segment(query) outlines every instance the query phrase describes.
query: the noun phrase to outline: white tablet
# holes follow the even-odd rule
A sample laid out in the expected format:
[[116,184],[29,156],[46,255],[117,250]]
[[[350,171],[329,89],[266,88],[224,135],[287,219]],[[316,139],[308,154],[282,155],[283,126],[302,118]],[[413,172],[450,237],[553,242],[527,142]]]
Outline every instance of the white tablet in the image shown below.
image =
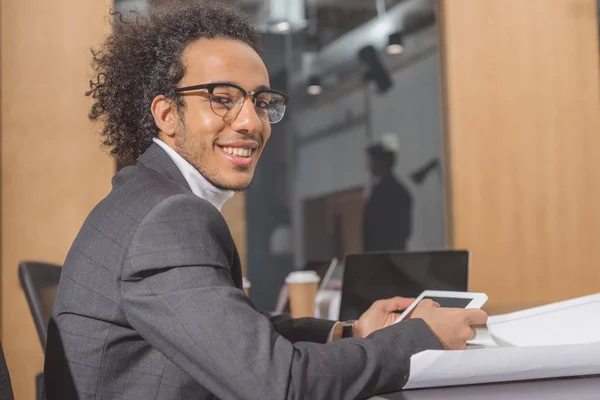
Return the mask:
[[430,299],[435,302],[439,303],[441,307],[473,309],[480,308],[487,302],[488,298],[486,294],[482,293],[467,292],[447,291],[425,290],[416,299],[400,316],[395,322],[396,323],[402,321],[405,317],[411,313],[421,300],[426,299]]

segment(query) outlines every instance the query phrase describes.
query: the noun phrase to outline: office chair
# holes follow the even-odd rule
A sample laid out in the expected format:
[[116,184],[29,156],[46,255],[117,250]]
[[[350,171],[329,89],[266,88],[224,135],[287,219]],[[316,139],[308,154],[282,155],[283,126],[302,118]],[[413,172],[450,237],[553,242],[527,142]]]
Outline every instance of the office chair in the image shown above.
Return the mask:
[[[52,309],[57,287],[60,279],[62,268],[54,264],[40,262],[24,261],[19,264],[19,279],[30,309],[42,347],[45,351],[47,336],[48,326],[52,313]],[[41,373],[36,376],[36,386],[37,400],[44,399],[43,388],[43,374]]]
[[0,344],[0,400],[14,400],[14,397],[11,383],[10,376],[7,365],[4,355],[1,343]]
[[30,308],[42,347],[45,348],[47,336],[47,327],[52,314],[52,308],[57,287],[60,279],[62,268],[58,265],[40,262],[23,261],[19,265],[19,274],[20,282],[25,294],[29,307]]

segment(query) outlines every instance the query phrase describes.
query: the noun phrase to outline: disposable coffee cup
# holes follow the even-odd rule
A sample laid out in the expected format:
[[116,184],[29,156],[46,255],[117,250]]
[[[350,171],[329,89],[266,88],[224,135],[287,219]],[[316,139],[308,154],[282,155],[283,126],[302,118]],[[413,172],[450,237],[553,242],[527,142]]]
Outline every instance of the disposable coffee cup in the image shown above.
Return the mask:
[[320,279],[318,275],[315,271],[294,271],[287,276],[286,281],[288,288],[291,314],[294,318],[309,317],[314,317],[315,300]]
[[243,289],[247,296],[249,296],[249,291],[251,287],[251,284],[249,280],[245,277],[243,277]]

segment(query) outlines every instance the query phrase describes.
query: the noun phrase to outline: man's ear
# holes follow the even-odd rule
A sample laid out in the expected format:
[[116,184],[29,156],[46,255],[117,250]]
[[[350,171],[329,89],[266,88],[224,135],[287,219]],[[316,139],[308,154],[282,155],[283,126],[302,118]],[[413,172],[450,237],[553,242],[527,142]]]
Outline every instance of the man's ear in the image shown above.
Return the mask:
[[164,95],[160,95],[155,97],[151,105],[151,109],[156,125],[160,131],[170,137],[173,137],[177,131],[178,122],[179,117],[176,106],[173,100],[167,99]]

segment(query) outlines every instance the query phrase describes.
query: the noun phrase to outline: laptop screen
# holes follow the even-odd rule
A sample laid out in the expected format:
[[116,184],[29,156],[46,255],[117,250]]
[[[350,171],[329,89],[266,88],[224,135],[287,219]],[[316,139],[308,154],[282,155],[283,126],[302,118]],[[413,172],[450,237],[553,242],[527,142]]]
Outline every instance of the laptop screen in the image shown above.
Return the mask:
[[398,296],[407,297],[416,297],[426,290],[468,291],[469,252],[465,251],[455,251],[376,253],[368,253],[348,255],[345,260],[345,264],[340,311],[340,320],[349,320],[358,319],[362,313],[368,309],[374,301]]
[[312,261],[307,261],[304,266],[303,270],[308,271],[312,270],[316,272],[320,278],[320,282],[322,282],[331,264],[331,260],[326,261],[322,260],[317,261],[316,260]]

